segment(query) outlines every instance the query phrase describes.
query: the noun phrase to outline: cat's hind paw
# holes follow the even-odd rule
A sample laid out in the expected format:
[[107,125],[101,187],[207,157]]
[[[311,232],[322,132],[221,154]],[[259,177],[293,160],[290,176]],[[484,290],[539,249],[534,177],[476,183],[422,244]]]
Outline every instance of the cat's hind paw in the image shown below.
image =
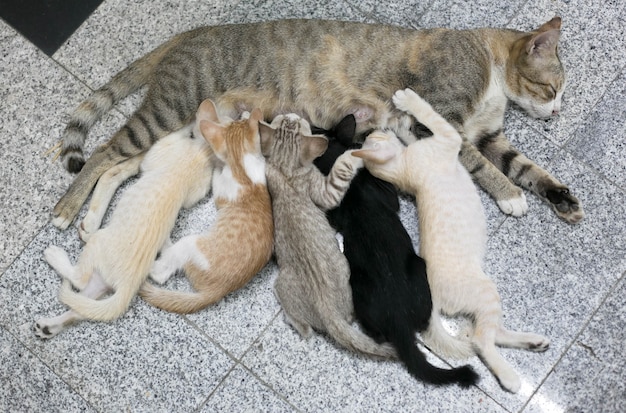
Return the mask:
[[164,259],[159,259],[154,262],[151,269],[149,277],[154,281],[159,284],[163,284],[168,281],[171,276],[176,270],[176,268],[172,268],[167,261],[163,260]]
[[36,321],[35,322],[32,329],[34,334],[39,338],[44,339],[49,339],[53,337],[63,330],[63,326],[52,322],[51,323],[52,319],[43,318]]
[[569,223],[574,224],[582,220],[585,216],[581,203],[575,196],[571,195],[568,188],[564,187],[565,188],[559,188],[551,189],[546,191],[546,197],[557,215]]
[[523,216],[528,210],[528,205],[524,193],[521,191],[519,196],[512,198],[500,200],[497,200],[497,204],[503,213],[510,215],[517,217]]

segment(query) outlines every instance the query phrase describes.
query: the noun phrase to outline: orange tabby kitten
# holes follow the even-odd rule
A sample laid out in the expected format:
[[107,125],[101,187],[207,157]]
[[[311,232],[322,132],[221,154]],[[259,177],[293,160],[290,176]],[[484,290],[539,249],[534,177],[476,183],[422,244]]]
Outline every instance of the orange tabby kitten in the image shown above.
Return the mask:
[[261,136],[259,132],[259,122],[262,117],[261,110],[255,109],[247,120],[234,122],[225,127],[211,121],[201,121],[200,131],[210,144],[219,160],[213,175],[213,189],[218,213],[216,221],[207,233],[187,236],[163,250],[160,258],[155,263],[151,272],[151,279],[163,284],[176,270],[183,268],[196,292],[169,291],[145,282],[140,291],[141,296],[151,304],[167,311],[179,313],[190,313],[198,311],[218,301],[227,294],[244,286],[270,259],[273,247],[273,226],[272,209],[265,177],[265,162],[261,152]]

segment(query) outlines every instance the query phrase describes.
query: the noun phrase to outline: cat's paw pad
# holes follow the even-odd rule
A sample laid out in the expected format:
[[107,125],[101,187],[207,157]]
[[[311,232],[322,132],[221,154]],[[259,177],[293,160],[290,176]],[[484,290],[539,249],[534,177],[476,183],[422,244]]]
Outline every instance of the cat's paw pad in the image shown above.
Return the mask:
[[582,220],[585,216],[581,203],[575,196],[571,195],[569,189],[565,187],[560,188],[555,188],[546,191],[546,197],[551,204],[558,216],[570,223],[573,224],[577,223]]
[[538,352],[542,352],[546,351],[549,347],[550,343],[550,340],[544,336],[536,335],[532,340],[528,341],[527,345],[527,349],[531,351]]
[[506,214],[514,216],[519,217],[525,214],[528,210],[528,205],[524,193],[521,191],[519,196],[513,198],[498,200],[497,203],[502,212]]
[[57,324],[51,323],[50,319],[44,318],[35,321],[32,329],[34,334],[39,338],[44,339],[48,339],[53,337],[59,333],[63,328],[62,326]]
[[516,393],[520,391],[521,385],[521,381],[518,375],[514,371],[510,371],[503,374],[498,377],[499,382],[504,389],[512,393]]

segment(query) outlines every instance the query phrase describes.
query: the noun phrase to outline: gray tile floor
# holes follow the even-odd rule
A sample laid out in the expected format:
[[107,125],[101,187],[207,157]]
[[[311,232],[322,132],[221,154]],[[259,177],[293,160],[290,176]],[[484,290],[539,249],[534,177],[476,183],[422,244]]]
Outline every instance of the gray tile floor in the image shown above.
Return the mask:
[[[266,0],[233,2],[222,0],[177,2],[107,0],[50,59],[0,20],[0,182],[2,207],[0,232],[0,411],[234,411],[545,412],[626,412],[626,298],[626,195],[626,151],[624,140],[626,129],[626,1],[596,2],[569,0],[388,1]],[[507,327],[546,334],[553,342],[548,352],[539,354],[513,350],[501,350],[522,376],[523,386],[516,396],[503,391],[477,358],[470,360],[482,377],[478,386],[465,391],[457,387],[432,388],[412,379],[398,363],[373,361],[344,351],[319,334],[305,341],[286,325],[271,290],[276,268],[272,263],[246,287],[205,311],[185,317],[160,312],[136,298],[127,314],[111,324],[83,322],[49,341],[36,340],[30,329],[33,319],[62,311],[56,295],[61,281],[42,259],[42,250],[52,243],[65,247],[75,259],[81,247],[74,227],[62,233],[48,223],[50,210],[73,178],[43,153],[57,141],[72,109],[94,89],[108,80],[114,73],[173,34],[198,25],[292,17],[335,18],[406,25],[413,28],[503,26],[530,30],[558,13],[563,19],[561,55],[569,76],[562,115],[548,122],[535,120],[513,109],[507,113],[506,132],[519,149],[569,185],[584,204],[588,218],[574,227],[559,220],[543,203],[529,194],[529,214],[518,219],[504,217],[489,198],[483,195],[490,229],[486,269],[499,286]],[[131,96],[103,119],[89,136],[88,150],[107,139],[124,121],[140,99]],[[174,233],[174,239],[209,226],[215,211],[211,198],[181,216]],[[417,241],[414,207],[406,200],[402,209],[405,223]]]

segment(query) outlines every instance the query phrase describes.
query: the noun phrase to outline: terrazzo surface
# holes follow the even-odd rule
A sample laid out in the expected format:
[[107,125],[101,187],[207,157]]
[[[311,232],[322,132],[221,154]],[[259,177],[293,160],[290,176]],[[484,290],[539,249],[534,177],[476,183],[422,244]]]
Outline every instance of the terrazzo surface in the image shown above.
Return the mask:
[[[94,411],[183,412],[233,411],[318,412],[626,412],[626,198],[626,53],[626,1],[536,0],[463,2],[450,0],[418,1],[222,1],[218,0],[181,2],[105,0],[50,57],[0,19],[0,198],[2,205],[0,231],[0,412]],[[561,115],[548,121],[532,119],[513,106],[507,112],[504,131],[516,147],[567,185],[585,206],[586,218],[577,225],[566,224],[535,196],[527,193],[529,212],[521,218],[505,217],[486,194],[481,193],[490,231],[484,270],[499,286],[506,328],[546,335],[552,342],[545,354],[503,348],[500,352],[522,377],[522,388],[516,395],[505,392],[476,356],[468,361],[482,377],[478,384],[466,390],[455,386],[436,388],[414,380],[397,362],[372,360],[346,351],[321,334],[303,340],[286,322],[271,289],[278,267],[271,261],[251,283],[210,308],[185,317],[157,310],[136,297],[126,315],[111,323],[80,322],[49,341],[39,340],[31,331],[33,320],[64,311],[58,300],[59,277],[43,259],[42,251],[50,244],[62,246],[75,261],[82,247],[74,227],[61,232],[48,223],[51,209],[73,179],[47,152],[60,136],[69,114],[92,90],[107,82],[116,72],[175,33],[205,24],[235,23],[293,17],[324,18],[397,24],[419,29],[442,26],[462,29],[489,26],[530,30],[556,15],[563,17],[560,55],[569,75]],[[88,153],[111,136],[141,100],[142,93],[120,102],[88,135]],[[216,215],[213,200],[209,198],[181,213],[171,238],[175,239],[208,228]],[[417,247],[419,240],[414,206],[409,198],[402,198],[401,216]],[[461,364],[427,352],[430,362],[441,366]],[[190,288],[178,276],[167,284],[168,288]]]

